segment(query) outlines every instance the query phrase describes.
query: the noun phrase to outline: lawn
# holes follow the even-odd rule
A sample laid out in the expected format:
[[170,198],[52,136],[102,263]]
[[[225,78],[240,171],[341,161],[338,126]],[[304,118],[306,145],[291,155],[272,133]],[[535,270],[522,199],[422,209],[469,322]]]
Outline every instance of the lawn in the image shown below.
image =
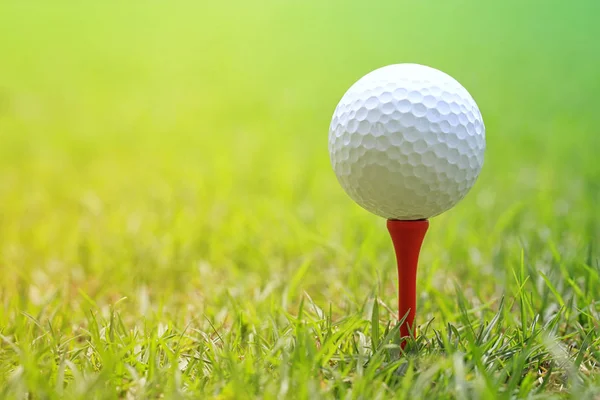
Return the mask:
[[[316,398],[371,399],[408,398],[600,398],[600,134],[600,46],[599,3],[595,1],[384,1],[371,3],[354,1],[167,2],[24,2],[0,0],[0,383],[1,399]],[[383,220],[361,209],[344,194],[331,169],[327,147],[328,126],[335,106],[350,84],[376,67],[399,62],[417,62],[438,68],[457,78],[477,100],[486,124],[486,161],[476,186],[458,206],[431,221],[419,264],[417,335],[401,354],[398,344],[396,274],[392,246]]]

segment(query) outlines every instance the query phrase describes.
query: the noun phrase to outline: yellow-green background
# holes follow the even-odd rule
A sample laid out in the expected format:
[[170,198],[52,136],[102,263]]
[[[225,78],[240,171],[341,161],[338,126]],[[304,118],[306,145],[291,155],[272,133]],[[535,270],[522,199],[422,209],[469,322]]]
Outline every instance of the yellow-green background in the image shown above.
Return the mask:
[[[543,271],[559,292],[585,304],[600,294],[585,274],[570,276],[586,295],[573,295],[558,264],[598,266],[600,111],[600,4],[596,1],[236,1],[232,2],[182,1],[28,2],[0,1],[0,293],[2,334],[26,347],[37,334],[24,312],[72,337],[89,322],[89,309],[108,317],[109,304],[117,308],[128,329],[153,321],[178,332],[189,326],[210,331],[207,320],[226,332],[238,314],[258,330],[288,312],[295,313],[304,292],[338,318],[361,309],[365,299],[377,296],[392,309],[381,320],[392,320],[396,293],[393,256],[383,221],[354,205],[338,185],[328,162],[327,139],[330,116],[345,90],[363,74],[389,63],[416,62],[439,68],[459,80],[477,100],[486,124],[487,148],[484,169],[474,189],[458,207],[433,220],[423,251],[420,273],[419,321],[441,329],[459,313],[453,297],[458,285],[478,310],[481,303],[494,310],[501,295],[521,295],[513,270],[524,261],[530,274],[528,290],[544,287]],[[532,298],[532,312],[548,302],[540,295]],[[6,362],[2,368],[7,375],[19,362]],[[46,382],[42,372],[33,381]]]

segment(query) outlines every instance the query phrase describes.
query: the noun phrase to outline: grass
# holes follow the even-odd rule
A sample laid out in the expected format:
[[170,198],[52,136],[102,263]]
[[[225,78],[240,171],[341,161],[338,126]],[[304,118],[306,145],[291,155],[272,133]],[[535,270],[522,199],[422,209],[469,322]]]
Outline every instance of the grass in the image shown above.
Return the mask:
[[[600,148],[598,102],[600,53],[596,1],[554,4],[538,2],[382,2],[366,10],[359,2],[271,2],[204,5],[180,1],[168,6],[157,2],[32,4],[8,0],[0,3],[0,389],[0,399],[219,398],[560,398],[597,399],[600,395],[600,172],[595,151]],[[398,347],[394,259],[384,221],[358,208],[342,191],[329,167],[326,132],[333,108],[347,87],[366,72],[385,64],[410,61],[432,65],[458,78],[478,101],[486,123],[488,147],[483,173],[468,197],[454,209],[433,220],[424,244],[419,272],[418,333],[402,355]]]

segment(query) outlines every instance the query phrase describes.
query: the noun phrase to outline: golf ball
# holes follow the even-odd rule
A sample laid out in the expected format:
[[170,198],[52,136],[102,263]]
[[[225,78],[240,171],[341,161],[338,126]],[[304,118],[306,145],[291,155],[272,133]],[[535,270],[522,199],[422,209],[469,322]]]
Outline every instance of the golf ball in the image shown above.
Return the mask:
[[387,219],[406,220],[427,219],[448,210],[464,197],[476,181],[484,161],[485,139],[485,128],[478,106],[464,87],[450,76],[438,70],[418,64],[397,64],[380,68],[359,79],[344,95],[335,109],[329,129],[329,149],[332,166],[341,186],[354,201],[367,210]]

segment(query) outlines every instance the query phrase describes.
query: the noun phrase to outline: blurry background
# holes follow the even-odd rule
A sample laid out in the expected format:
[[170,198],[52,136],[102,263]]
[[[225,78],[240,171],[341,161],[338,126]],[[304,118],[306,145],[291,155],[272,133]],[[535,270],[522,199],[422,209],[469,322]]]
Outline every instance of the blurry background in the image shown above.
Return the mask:
[[[222,321],[238,305],[249,320],[258,322],[276,306],[288,310],[306,292],[322,305],[342,314],[355,309],[373,292],[395,308],[395,268],[384,221],[363,211],[344,194],[330,168],[327,147],[328,126],[334,108],[346,89],[362,75],[383,65],[410,61],[444,70],[464,85],[478,102],[486,123],[488,147],[483,173],[471,193],[456,208],[433,220],[425,245],[420,272],[422,324],[433,316],[452,319],[454,284],[458,283],[473,301],[494,301],[502,292],[516,293],[513,270],[523,256],[530,271],[544,270],[557,285],[561,285],[561,272],[551,269],[556,256],[577,264],[592,260],[599,227],[599,139],[600,43],[599,6],[597,1],[415,1],[358,2],[332,1],[190,2],[1,2],[0,9],[0,296],[8,311],[0,311],[3,326],[14,322],[20,308],[39,315],[41,306],[67,311],[75,321],[93,303],[100,307],[128,296],[120,306],[125,319],[135,321],[142,313],[167,313],[178,327],[203,314]],[[529,282],[532,291],[543,282],[538,276]]]

